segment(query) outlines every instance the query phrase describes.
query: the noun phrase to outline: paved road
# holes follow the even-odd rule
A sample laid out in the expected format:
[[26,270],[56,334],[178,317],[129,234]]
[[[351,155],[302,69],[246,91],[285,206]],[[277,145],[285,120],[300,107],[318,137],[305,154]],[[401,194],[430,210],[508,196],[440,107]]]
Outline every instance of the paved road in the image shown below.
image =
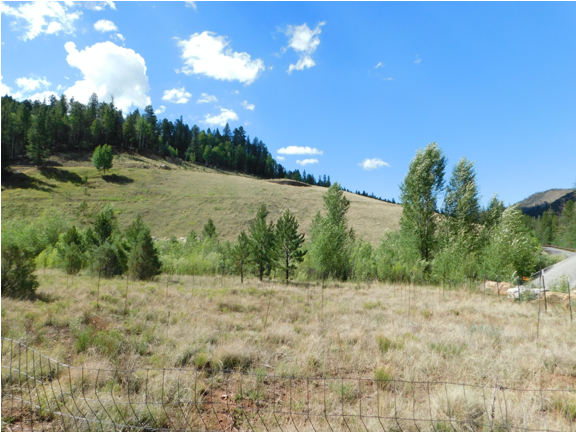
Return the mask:
[[542,249],[548,253],[553,255],[558,254],[563,254],[567,256],[568,258],[574,256],[576,256],[575,252],[568,251],[561,249],[550,247],[543,247]]

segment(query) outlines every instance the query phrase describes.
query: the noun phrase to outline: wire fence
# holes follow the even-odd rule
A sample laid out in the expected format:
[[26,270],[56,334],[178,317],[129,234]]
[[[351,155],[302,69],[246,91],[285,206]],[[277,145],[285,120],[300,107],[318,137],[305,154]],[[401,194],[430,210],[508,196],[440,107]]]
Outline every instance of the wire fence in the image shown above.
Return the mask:
[[17,341],[2,337],[2,430],[15,431],[51,430],[98,431],[307,431],[418,431],[576,431],[576,388],[554,389],[522,389],[506,388],[496,383],[484,386],[445,382],[420,382],[382,379],[299,377],[274,376],[258,369],[255,374],[236,371],[183,369],[155,369],[113,370],[70,366],[54,360]]

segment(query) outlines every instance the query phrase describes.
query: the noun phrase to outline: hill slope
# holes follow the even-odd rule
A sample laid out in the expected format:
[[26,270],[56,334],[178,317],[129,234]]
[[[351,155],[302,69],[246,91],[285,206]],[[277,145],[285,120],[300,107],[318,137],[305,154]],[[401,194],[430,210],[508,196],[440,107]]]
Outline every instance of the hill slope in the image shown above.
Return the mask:
[[546,211],[550,209],[557,213],[561,212],[565,203],[570,200],[576,201],[576,191],[573,189],[551,189],[546,191],[536,193],[518,203],[524,213],[532,217],[541,216]]
[[[300,187],[219,171],[188,163],[175,163],[139,156],[122,155],[115,160],[115,167],[103,177],[86,161],[72,161],[54,158],[52,162],[63,166],[39,169],[32,167],[14,167],[16,174],[2,185],[2,215],[4,221],[12,219],[32,219],[45,212],[62,211],[68,214],[75,223],[81,224],[106,204],[111,203],[118,212],[119,224],[123,229],[140,213],[156,237],[186,236],[193,228],[198,234],[209,217],[213,219],[221,239],[233,241],[242,229],[247,230],[261,203],[267,204],[272,219],[276,220],[288,208],[295,214],[300,223],[300,229],[307,233],[314,214],[322,208],[322,197],[327,188],[312,186]],[[349,222],[358,235],[376,245],[386,229],[397,230],[402,210],[400,206],[344,192],[350,201]],[[81,208],[85,200],[86,208]]]

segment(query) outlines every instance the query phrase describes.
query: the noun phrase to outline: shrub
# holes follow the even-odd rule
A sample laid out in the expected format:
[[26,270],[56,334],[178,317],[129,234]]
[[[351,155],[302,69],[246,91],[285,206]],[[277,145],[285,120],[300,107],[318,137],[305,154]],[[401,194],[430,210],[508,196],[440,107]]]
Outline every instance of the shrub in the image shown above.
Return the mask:
[[31,299],[35,297],[36,290],[39,285],[34,274],[35,266],[34,259],[30,253],[24,250],[15,244],[6,243],[2,242],[1,255],[1,295],[14,298]]
[[378,387],[385,390],[393,379],[393,375],[392,370],[387,367],[383,366],[378,368],[374,370],[374,379],[376,380]]
[[108,170],[112,168],[113,156],[112,149],[110,145],[105,144],[102,146],[98,146],[94,151],[92,158],[92,162],[93,166],[97,168],[98,171],[102,170],[104,173]]

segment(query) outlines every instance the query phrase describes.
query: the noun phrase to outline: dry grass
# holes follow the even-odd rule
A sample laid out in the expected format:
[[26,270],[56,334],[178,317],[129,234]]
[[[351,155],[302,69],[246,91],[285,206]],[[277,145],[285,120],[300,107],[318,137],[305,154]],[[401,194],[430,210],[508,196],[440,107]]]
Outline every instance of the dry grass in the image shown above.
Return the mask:
[[[145,157],[124,155],[114,162],[116,166],[104,177],[86,162],[61,161],[67,166],[40,171],[35,168],[16,168],[23,173],[2,186],[2,211],[4,218],[33,219],[43,212],[64,211],[78,224],[86,220],[85,216],[98,211],[107,203],[111,203],[119,213],[120,227],[127,227],[140,213],[152,230],[152,235],[159,237],[186,236],[192,228],[199,233],[209,217],[213,218],[221,239],[234,241],[240,231],[248,228],[261,204],[266,202],[272,219],[278,219],[286,209],[290,209],[299,220],[301,229],[306,233],[315,213],[322,208],[322,196],[327,189],[319,187],[296,187],[215,170],[187,163],[177,164]],[[349,214],[350,224],[360,236],[376,245],[386,229],[398,229],[402,207],[353,194],[346,193],[351,202]],[[78,209],[84,200],[88,208],[79,214]],[[169,166],[170,170],[157,168],[161,164]],[[88,182],[83,183],[84,176]]]
[[[401,413],[411,418],[415,402],[424,401],[425,411],[416,414],[422,418],[445,418],[460,418],[473,422],[455,430],[491,428],[506,429],[506,425],[489,425],[493,385],[527,389],[573,389],[576,384],[576,336],[565,308],[550,306],[548,312],[541,312],[538,341],[537,336],[538,305],[525,303],[520,304],[490,295],[461,290],[447,291],[424,287],[338,284],[328,285],[322,297],[319,285],[283,285],[250,280],[242,286],[236,278],[206,277],[181,277],[153,282],[130,282],[127,312],[124,308],[126,280],[103,280],[100,289],[100,308],[96,308],[96,280],[86,276],[68,278],[57,270],[38,274],[46,302],[2,299],[2,335],[21,341],[62,362],[87,368],[124,369],[179,367],[195,375],[209,368],[228,368],[254,375],[244,379],[244,391],[232,386],[230,377],[201,375],[203,384],[188,397],[215,398],[233,390],[236,400],[257,407],[294,399],[294,409],[322,412],[322,403],[332,412],[357,409],[367,393],[374,395],[377,390],[373,383],[363,383],[353,378],[379,379],[378,389],[391,395],[378,403],[382,413]],[[506,415],[534,426],[544,411],[548,414],[546,428],[566,431],[576,403],[566,405],[562,399],[546,398],[546,407],[524,394],[527,412],[512,407],[515,397],[509,396]],[[317,391],[310,396],[310,382],[296,380],[276,394],[257,377],[266,376],[344,378],[348,381],[312,381]],[[387,383],[388,379],[411,381],[445,381],[487,386],[489,393],[457,386]],[[73,383],[79,380],[104,394],[115,386],[102,374],[99,385],[90,375],[80,376],[77,372],[70,377]],[[158,374],[150,376],[150,387],[159,395],[177,384]],[[449,423],[419,424],[425,430],[454,430]],[[220,406],[223,411],[213,414],[236,422],[241,420]],[[325,389],[331,396],[324,403],[318,392]],[[365,410],[375,409],[369,396],[364,402]],[[123,391],[120,386],[113,392],[120,398]],[[342,423],[336,430],[347,430]],[[294,430],[290,424],[283,430]],[[304,421],[300,426],[309,431]]]

